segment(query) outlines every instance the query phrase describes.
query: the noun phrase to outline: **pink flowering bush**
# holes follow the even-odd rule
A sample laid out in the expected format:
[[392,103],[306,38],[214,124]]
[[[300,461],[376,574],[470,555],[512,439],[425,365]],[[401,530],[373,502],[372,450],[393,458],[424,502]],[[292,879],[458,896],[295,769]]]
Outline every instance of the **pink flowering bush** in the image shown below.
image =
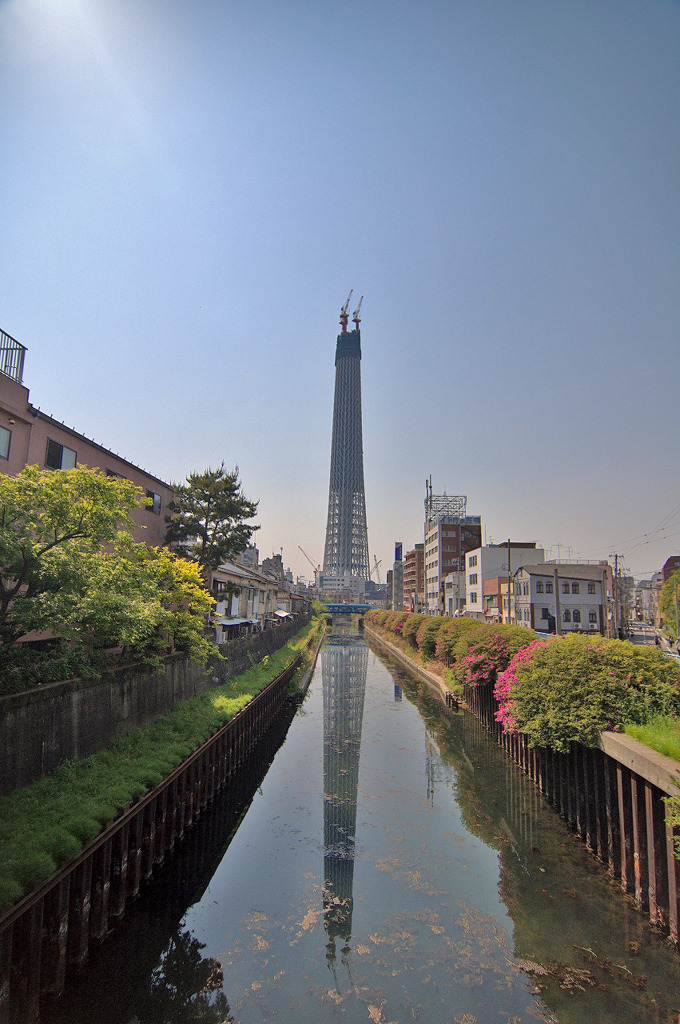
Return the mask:
[[385,622],[389,617],[391,613],[386,610],[373,610],[366,613],[365,618],[372,624],[378,627],[384,627]]
[[587,746],[597,746],[600,732],[630,723],[642,724],[657,714],[680,716],[680,666],[655,648],[635,646],[627,642],[580,634],[571,634],[561,637],[535,641],[517,652],[504,672],[499,675],[494,691],[499,704],[497,719],[507,731],[520,731],[527,734],[532,746],[546,746],[559,751],[566,751],[571,741],[576,740]]
[[476,631],[469,631],[463,636],[459,638],[455,649],[457,657],[453,673],[461,685],[478,685],[484,683],[495,683],[499,673],[504,672],[515,653],[528,645],[537,637],[534,631],[526,627],[501,624],[493,624]]
[[412,613],[408,617],[402,628],[402,636],[413,648],[417,648],[417,637],[418,631],[422,623],[427,618],[426,614]]
[[436,641],[437,637],[447,620],[445,617],[426,617],[419,627],[416,638],[419,651],[425,659],[430,659],[435,657],[436,649]]
[[[467,636],[489,628],[485,623],[474,619],[462,617],[449,617],[442,620],[443,624],[437,635],[435,647],[435,657],[443,661],[454,661],[460,656],[467,651],[464,640]],[[459,651],[458,646],[461,640],[463,644]]]
[[397,612],[393,613],[393,618],[390,624],[391,631],[402,637],[404,624],[410,616],[410,613],[403,611],[405,612]]

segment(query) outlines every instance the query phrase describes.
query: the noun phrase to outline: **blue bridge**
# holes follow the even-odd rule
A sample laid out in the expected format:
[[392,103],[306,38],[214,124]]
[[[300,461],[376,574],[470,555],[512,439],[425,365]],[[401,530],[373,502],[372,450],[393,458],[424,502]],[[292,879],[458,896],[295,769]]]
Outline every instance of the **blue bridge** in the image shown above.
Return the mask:
[[362,614],[370,610],[372,606],[368,604],[336,604],[324,603],[324,608],[331,614],[339,614],[343,613],[348,614]]

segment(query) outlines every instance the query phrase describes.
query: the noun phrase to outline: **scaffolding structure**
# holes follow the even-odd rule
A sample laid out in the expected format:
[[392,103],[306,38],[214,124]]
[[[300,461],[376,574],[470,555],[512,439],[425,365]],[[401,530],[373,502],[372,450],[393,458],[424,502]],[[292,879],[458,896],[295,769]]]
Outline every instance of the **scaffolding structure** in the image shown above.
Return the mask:
[[447,519],[456,518],[462,519],[466,518],[467,496],[461,495],[450,496],[445,493],[441,495],[433,495],[431,479],[426,480],[425,517],[426,521],[430,523],[442,522]]

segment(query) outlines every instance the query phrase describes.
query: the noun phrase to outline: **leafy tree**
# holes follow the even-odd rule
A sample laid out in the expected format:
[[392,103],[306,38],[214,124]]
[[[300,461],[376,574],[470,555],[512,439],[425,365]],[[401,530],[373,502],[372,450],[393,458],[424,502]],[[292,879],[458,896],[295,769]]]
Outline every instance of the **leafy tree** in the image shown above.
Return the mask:
[[76,590],[84,575],[82,562],[72,556],[76,553],[83,559],[101,550],[101,545],[106,542],[112,545],[133,526],[131,511],[140,504],[139,489],[129,482],[83,467],[56,472],[28,466],[16,477],[0,475],[0,644],[9,644],[36,627],[42,605],[61,592]]
[[216,470],[209,468],[203,472],[190,474],[185,484],[175,485],[175,498],[168,506],[170,514],[165,517],[167,525],[165,544],[176,543],[205,569],[213,569],[243,551],[258,527],[247,522],[255,516],[258,504],[245,497],[238,476],[239,470],[227,471],[223,462]]
[[205,945],[187,930],[178,929],[172,937],[162,959],[153,972],[148,991],[143,992],[135,1008],[143,1024],[228,1024],[233,1021],[228,1002],[223,990],[223,973],[219,960],[201,955]]
[[135,543],[131,534],[133,509],[148,502],[134,484],[83,466],[63,471],[41,470],[32,465],[15,477],[0,475],[0,689],[6,693],[39,682],[66,678],[76,674],[97,671],[111,662],[113,652],[126,658],[153,661],[169,649],[187,650],[194,659],[205,660],[211,650],[204,636],[204,623],[212,602],[196,567],[163,551]]
[[[676,608],[680,606],[680,571],[674,571],[663,587],[661,597],[661,611],[666,630],[675,636],[677,629]],[[676,604],[676,593],[677,595],[677,607]]]

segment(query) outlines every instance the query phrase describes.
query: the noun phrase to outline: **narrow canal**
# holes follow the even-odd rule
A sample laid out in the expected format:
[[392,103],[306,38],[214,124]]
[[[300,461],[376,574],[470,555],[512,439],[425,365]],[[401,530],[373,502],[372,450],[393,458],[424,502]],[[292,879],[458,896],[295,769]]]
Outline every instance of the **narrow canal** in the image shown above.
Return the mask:
[[56,1006],[46,1007],[42,1019],[50,1024],[221,1024],[357,1022],[451,1024],[516,1024],[539,1021],[577,1024],[677,1024],[680,1007],[680,958],[650,928],[533,787],[467,713],[447,711],[403,672],[386,663],[355,633],[338,633],[324,643],[309,691],[263,779],[269,758],[251,767],[257,788],[228,794],[212,809],[119,930],[106,941]]

